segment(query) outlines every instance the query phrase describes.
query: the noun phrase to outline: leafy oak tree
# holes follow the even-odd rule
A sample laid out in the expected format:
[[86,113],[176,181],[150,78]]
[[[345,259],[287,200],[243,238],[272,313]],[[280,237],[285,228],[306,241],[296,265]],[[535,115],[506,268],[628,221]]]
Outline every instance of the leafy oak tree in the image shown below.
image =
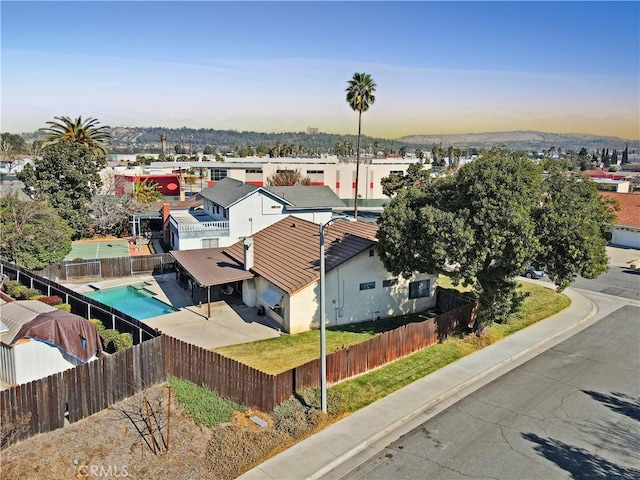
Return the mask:
[[592,279],[608,268],[604,249],[605,243],[602,233],[610,227],[613,218],[605,202],[585,179],[563,176],[557,171],[544,181],[541,167],[526,158],[525,154],[494,149],[480,159],[461,168],[456,175],[440,178],[419,187],[400,189],[379,218],[378,247],[382,261],[390,272],[407,276],[416,271],[448,274],[454,282],[473,286],[480,305],[474,329],[481,330],[492,322],[503,322],[520,308],[523,297],[517,291],[517,278],[527,264],[540,262],[548,268],[550,278],[557,282],[559,291],[565,288],[577,273]]
[[416,163],[409,166],[405,174],[399,174],[393,173],[388,176],[381,179],[381,183],[383,194],[389,197],[391,197],[396,194],[399,190],[414,187],[421,187],[430,181],[430,171],[424,168],[423,163]]
[[45,147],[40,158],[34,159],[33,165],[27,164],[17,176],[25,185],[24,191],[31,197],[38,200],[46,200],[70,226],[74,231],[74,239],[90,235],[92,223],[88,208],[93,194],[97,193],[102,184],[99,173],[106,165],[106,159],[95,146],[89,146],[79,141],[71,140],[61,140]]
[[39,270],[51,264],[62,260],[71,250],[71,242],[72,230],[67,224],[46,202],[36,201],[22,201],[18,199],[18,193],[13,193],[0,197],[0,248],[3,255],[18,264],[32,270]]

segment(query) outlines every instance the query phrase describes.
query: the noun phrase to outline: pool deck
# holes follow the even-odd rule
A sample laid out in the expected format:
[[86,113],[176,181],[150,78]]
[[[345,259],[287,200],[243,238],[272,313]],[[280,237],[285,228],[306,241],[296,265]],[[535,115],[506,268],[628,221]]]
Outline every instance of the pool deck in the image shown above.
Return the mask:
[[87,284],[64,284],[69,288],[80,293],[96,291],[91,285],[102,289],[146,283],[145,289],[155,293],[155,298],[181,310],[177,312],[146,319],[143,322],[165,334],[202,348],[209,349],[281,336],[279,331],[265,324],[265,318],[257,315],[257,308],[243,305],[231,305],[224,301],[211,302],[211,317],[207,318],[207,305],[194,305],[191,296],[176,283],[174,273],[160,275],[143,275],[98,281]]

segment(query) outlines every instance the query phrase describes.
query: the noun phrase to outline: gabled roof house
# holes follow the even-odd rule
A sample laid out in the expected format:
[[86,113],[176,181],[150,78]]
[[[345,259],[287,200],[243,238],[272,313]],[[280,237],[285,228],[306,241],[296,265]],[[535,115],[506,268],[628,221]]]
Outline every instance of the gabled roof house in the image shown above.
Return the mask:
[[[288,216],[225,249],[213,249],[203,250],[199,256],[196,251],[184,252],[172,252],[182,269],[200,276],[199,284],[216,284],[216,269],[232,269],[238,276],[240,268],[245,274],[237,277],[236,286],[242,293],[242,299],[246,305],[264,309],[265,313],[278,324],[282,330],[293,334],[319,327],[319,224],[294,216]],[[361,222],[336,221],[325,229],[325,280],[327,325],[341,325],[425,310],[435,305],[436,275],[417,273],[408,279],[390,274],[384,267],[375,250],[377,226]],[[203,271],[202,265],[211,265]],[[204,279],[205,270],[210,278]]]
[[169,246],[174,250],[226,247],[269,226],[290,215],[319,223],[331,218],[333,209],[344,207],[343,203],[328,186],[261,187],[227,177],[198,193],[198,197],[203,201],[203,209],[171,213],[169,220]]
[[600,194],[608,198],[616,200],[620,207],[620,211],[615,212],[616,218],[615,224],[611,231],[612,235],[611,244],[619,246],[640,249],[640,194],[628,193],[600,192]]

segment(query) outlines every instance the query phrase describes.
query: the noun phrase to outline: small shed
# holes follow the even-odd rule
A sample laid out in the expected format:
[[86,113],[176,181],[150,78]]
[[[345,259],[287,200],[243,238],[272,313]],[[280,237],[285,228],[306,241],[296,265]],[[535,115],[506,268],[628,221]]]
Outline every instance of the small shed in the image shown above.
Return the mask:
[[4,333],[0,333],[0,379],[9,384],[22,384],[66,370],[93,360],[103,351],[101,341],[95,325],[82,317],[49,306],[37,301],[16,301],[0,306],[0,319],[6,328]]

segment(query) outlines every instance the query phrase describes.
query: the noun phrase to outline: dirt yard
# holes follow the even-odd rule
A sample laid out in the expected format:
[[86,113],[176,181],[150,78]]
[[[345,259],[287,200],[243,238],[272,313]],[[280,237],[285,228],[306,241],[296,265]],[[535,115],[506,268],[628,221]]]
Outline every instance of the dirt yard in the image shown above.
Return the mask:
[[[133,425],[118,409],[124,402],[59,430],[33,437],[0,451],[0,476],[3,480],[16,479],[40,479],[109,478],[152,479],[169,479],[174,480],[212,478],[205,464],[205,450],[211,434],[210,430],[196,426],[176,403],[172,400],[169,435],[169,451],[163,455],[155,455],[141,440]],[[146,391],[150,398],[154,395],[166,395],[166,384]]]

